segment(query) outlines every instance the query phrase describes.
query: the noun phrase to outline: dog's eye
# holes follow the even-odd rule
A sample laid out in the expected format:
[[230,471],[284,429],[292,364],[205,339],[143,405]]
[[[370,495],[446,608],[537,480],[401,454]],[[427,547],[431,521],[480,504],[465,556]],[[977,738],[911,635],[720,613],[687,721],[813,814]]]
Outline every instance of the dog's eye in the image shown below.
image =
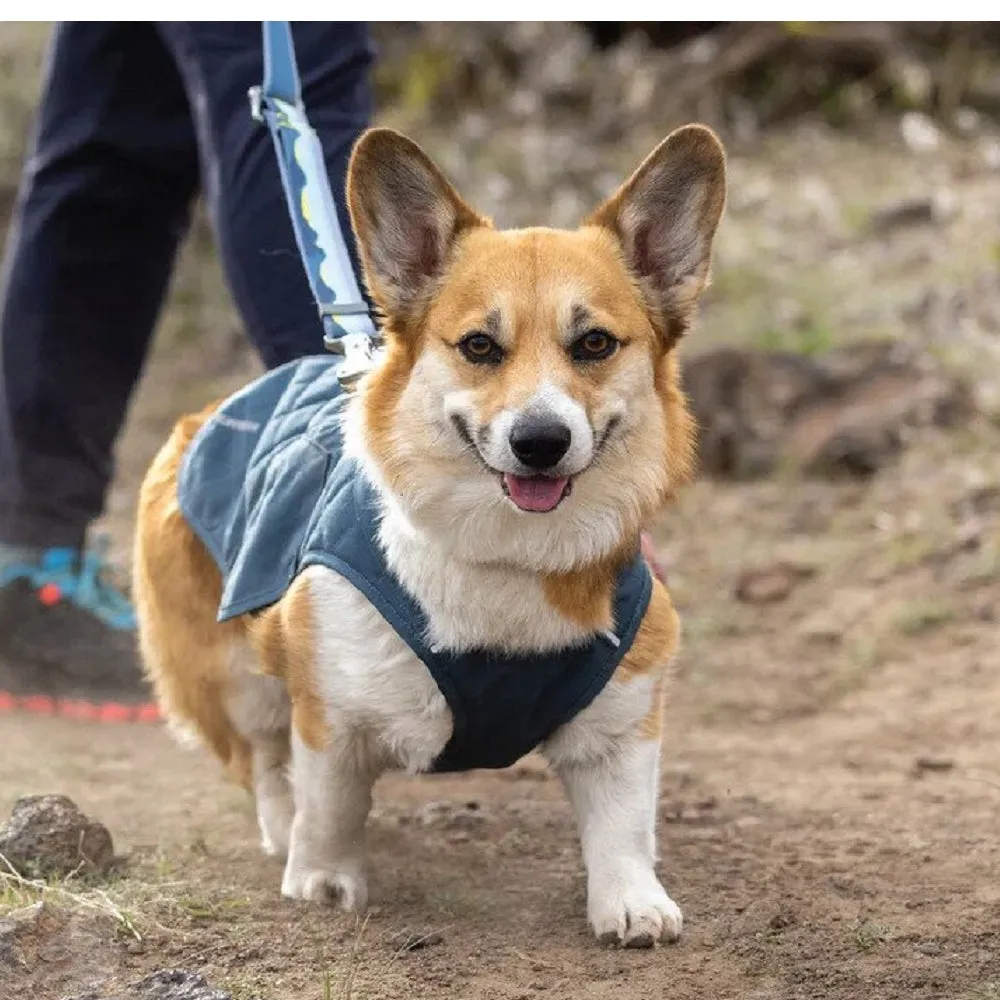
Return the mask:
[[479,332],[473,332],[466,335],[458,344],[458,348],[466,359],[473,364],[498,364],[503,358],[504,352],[500,345],[489,336]]
[[596,328],[587,332],[573,342],[570,349],[572,358],[577,361],[592,361],[605,359],[613,355],[620,345],[619,341],[606,330]]

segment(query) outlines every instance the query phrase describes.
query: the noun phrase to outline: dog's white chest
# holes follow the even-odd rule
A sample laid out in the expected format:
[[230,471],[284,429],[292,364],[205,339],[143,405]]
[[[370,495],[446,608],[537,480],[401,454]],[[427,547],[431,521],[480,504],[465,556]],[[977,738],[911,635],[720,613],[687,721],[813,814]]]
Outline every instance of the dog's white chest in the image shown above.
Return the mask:
[[517,571],[511,567],[479,565],[455,559],[449,550],[414,537],[394,517],[387,517],[381,524],[379,539],[387,563],[409,593],[420,595],[420,602],[427,612],[428,641],[457,652],[485,648],[502,649],[511,653],[534,654],[564,648],[589,637],[590,632],[549,606],[537,574]]
[[414,772],[428,769],[447,743],[452,733],[452,712],[426,667],[365,597],[336,572],[317,565],[306,570],[315,624],[315,677],[328,713],[328,725],[333,734],[348,732],[361,736],[364,751],[389,767],[397,767]]

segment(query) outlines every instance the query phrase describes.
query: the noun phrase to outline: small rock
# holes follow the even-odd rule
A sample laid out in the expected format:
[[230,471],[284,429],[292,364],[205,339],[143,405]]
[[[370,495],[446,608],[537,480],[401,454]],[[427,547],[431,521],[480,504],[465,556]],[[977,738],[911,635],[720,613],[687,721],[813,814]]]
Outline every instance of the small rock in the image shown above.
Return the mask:
[[130,987],[137,1000],[194,1000],[233,1000],[232,995],[228,992],[211,988],[201,974],[184,970],[171,969],[154,972]]
[[912,775],[919,778],[929,773],[942,773],[950,771],[954,768],[955,764],[953,759],[941,756],[921,755],[914,760],[911,770]]
[[860,479],[870,478],[902,449],[903,441],[896,426],[875,426],[849,427],[837,430],[827,436],[803,464],[811,470],[824,473],[832,477],[842,476]]
[[869,230],[873,235],[883,236],[900,229],[929,224],[942,224],[951,220],[957,213],[959,206],[957,198],[953,192],[947,188],[940,188],[931,195],[901,198],[873,210],[869,217]]
[[106,827],[84,815],[72,800],[63,795],[34,795],[20,798],[14,805],[9,821],[0,830],[0,853],[18,870],[43,874],[66,875],[78,871],[96,874],[106,874],[116,862],[112,839]]
[[690,357],[685,363],[684,383],[699,430],[699,465],[704,475],[720,478],[757,478],[785,465],[813,476],[864,479],[888,463],[904,448],[912,429],[930,426],[956,426],[976,414],[976,401],[968,383],[943,370],[929,355],[918,355],[897,342],[863,341],[830,350],[817,359],[790,352],[719,348]]
[[444,939],[442,934],[437,931],[421,933],[408,930],[404,930],[392,935],[389,939],[389,946],[397,952],[411,952],[438,945],[442,943]]
[[745,571],[738,579],[734,589],[734,597],[743,603],[758,604],[779,602],[787,598],[794,587],[803,580],[813,575],[813,568],[782,561],[769,566]]
[[888,356],[874,360],[866,370],[843,381],[836,395],[804,408],[790,433],[790,450],[795,464],[808,473],[833,477],[867,478],[897,457],[914,428],[955,426],[971,417],[975,407],[968,385],[940,371],[928,370],[924,363]]
[[936,941],[919,942],[914,949],[919,953],[931,957],[940,955],[943,949]]

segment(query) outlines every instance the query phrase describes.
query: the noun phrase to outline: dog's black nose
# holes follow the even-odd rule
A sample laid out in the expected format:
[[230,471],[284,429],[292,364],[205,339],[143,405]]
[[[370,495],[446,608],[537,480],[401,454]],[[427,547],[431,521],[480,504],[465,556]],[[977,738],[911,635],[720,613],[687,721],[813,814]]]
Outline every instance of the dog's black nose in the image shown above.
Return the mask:
[[517,420],[510,433],[509,441],[512,451],[519,461],[529,468],[540,471],[552,468],[560,461],[569,449],[571,442],[571,431],[566,425],[550,418],[525,416]]

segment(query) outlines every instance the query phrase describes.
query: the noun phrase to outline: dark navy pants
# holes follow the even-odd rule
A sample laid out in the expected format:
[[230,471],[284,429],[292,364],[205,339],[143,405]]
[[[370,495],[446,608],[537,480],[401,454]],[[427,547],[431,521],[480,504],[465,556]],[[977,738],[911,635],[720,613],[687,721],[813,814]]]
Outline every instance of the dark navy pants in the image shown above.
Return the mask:
[[[25,545],[80,546],[88,524],[100,514],[113,470],[113,448],[147,352],[196,193],[206,196],[226,274],[248,334],[269,368],[305,354],[322,352],[322,330],[296,248],[269,133],[251,120],[246,91],[263,78],[260,22],[63,23],[55,31],[35,134],[7,244],[0,303],[0,541]],[[364,24],[295,21],[293,31],[307,112],[321,139],[345,234],[350,232],[342,195],[348,151],[371,115],[369,72],[374,53]]]

